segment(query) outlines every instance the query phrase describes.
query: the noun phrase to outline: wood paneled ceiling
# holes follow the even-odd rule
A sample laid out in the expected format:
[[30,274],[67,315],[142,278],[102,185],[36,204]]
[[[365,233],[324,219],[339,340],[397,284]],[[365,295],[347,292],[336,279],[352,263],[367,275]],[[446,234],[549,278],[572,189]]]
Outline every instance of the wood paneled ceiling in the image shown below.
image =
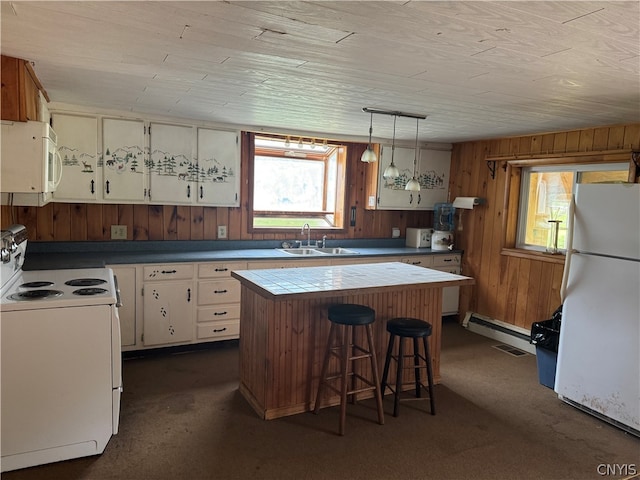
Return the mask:
[[[433,1],[287,1],[61,2],[1,1],[1,53],[30,60],[55,105],[72,104],[103,110],[125,111],[225,124],[257,130],[366,138],[370,121],[362,106],[428,115],[420,124],[420,139],[432,142],[455,142],[640,121],[640,1],[499,2]],[[375,115],[373,129],[376,140],[392,137],[393,117]],[[416,120],[398,118],[397,139],[415,139]]]

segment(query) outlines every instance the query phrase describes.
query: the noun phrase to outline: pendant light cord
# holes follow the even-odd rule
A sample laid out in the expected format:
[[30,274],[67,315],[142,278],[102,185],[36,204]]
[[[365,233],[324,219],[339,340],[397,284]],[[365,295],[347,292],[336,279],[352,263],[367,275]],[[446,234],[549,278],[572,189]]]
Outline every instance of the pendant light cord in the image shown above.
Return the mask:
[[395,115],[394,115],[393,133],[392,150],[392,154],[391,165],[395,167],[394,162],[395,144],[396,124],[396,120],[397,116]]
[[417,164],[418,148],[418,137],[419,129],[418,125],[420,119],[416,118],[416,140],[415,144],[414,161],[413,177],[415,180]]

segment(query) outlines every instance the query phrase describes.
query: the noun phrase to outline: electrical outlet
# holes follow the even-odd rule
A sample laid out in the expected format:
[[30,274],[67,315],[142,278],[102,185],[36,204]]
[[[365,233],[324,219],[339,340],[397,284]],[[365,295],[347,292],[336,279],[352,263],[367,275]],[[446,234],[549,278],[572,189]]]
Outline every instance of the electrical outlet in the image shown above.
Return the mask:
[[219,239],[226,239],[227,237],[227,226],[225,225],[220,225],[222,226],[218,226],[218,235],[217,235]]
[[125,225],[111,225],[111,239],[116,240],[126,240],[127,238],[127,226]]

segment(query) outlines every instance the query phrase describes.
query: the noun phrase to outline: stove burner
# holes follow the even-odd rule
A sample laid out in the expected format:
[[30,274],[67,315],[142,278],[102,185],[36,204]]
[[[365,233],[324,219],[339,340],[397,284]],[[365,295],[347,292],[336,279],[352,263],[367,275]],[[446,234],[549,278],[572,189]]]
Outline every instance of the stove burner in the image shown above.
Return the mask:
[[58,290],[42,289],[40,290],[30,290],[22,292],[15,293],[8,296],[9,299],[19,301],[24,301],[44,299],[62,296],[63,292]]
[[73,279],[65,282],[65,284],[71,286],[84,287],[88,287],[103,284],[108,282],[102,279],[94,278],[80,278],[78,279]]
[[97,295],[108,292],[106,291],[109,291],[103,288],[82,288],[74,291],[73,290],[73,294],[78,295],[82,295],[86,296],[91,295]]
[[50,286],[54,285],[54,282],[48,281],[34,281],[32,282],[27,282],[20,285],[19,288],[36,288]]

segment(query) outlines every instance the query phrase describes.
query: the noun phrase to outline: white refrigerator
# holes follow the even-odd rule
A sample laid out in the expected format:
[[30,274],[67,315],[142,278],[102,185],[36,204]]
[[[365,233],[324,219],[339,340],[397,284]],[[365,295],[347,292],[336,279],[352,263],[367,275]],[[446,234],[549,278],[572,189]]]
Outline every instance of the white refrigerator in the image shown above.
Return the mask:
[[563,309],[555,384],[554,389],[562,400],[640,437],[640,184],[579,184],[576,189],[572,226],[567,248],[568,252],[563,289]]

